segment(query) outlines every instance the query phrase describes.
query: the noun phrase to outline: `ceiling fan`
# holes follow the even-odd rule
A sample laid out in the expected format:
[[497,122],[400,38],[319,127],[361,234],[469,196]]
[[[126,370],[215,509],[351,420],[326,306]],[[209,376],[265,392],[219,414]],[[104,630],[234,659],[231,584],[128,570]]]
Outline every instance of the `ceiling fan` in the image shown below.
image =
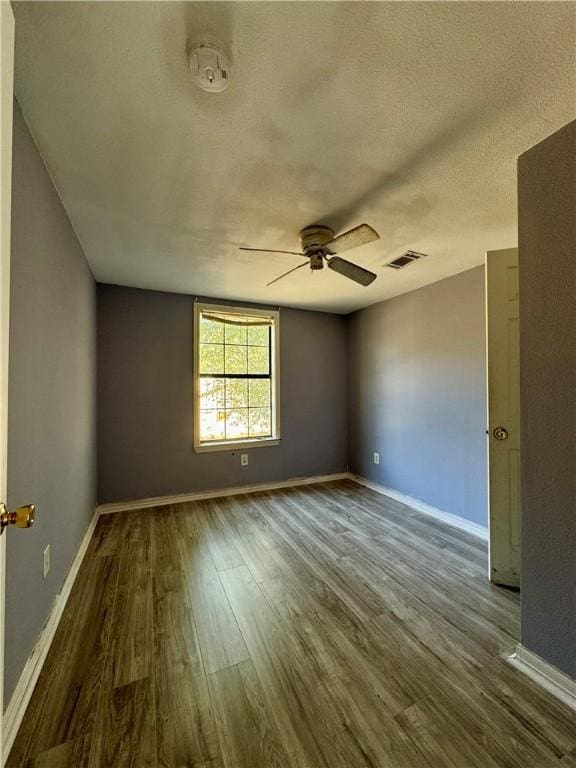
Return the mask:
[[281,253],[308,257],[306,261],[282,274],[267,284],[269,286],[297,270],[309,265],[310,269],[314,271],[324,269],[324,262],[331,269],[363,286],[368,286],[377,278],[376,274],[336,255],[362,245],[378,240],[380,236],[373,228],[366,224],[362,224],[336,237],[331,227],[315,225],[304,228],[299,234],[302,252],[298,252],[268,249],[241,247],[240,250],[258,252]]

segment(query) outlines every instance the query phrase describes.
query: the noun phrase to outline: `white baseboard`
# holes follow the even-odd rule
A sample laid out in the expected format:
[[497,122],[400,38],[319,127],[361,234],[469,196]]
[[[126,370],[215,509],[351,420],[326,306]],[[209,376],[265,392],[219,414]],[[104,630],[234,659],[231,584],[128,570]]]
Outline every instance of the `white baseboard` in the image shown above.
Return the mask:
[[484,540],[488,540],[488,529],[472,522],[430,506],[419,500],[372,482],[362,477],[346,472],[327,475],[307,477],[253,485],[146,498],[136,500],[103,504],[97,508],[100,514],[109,514],[124,511],[163,506],[220,497],[252,493],[263,491],[348,479],[409,506],[418,511]]
[[576,680],[568,676],[523,646],[519,644],[513,654],[508,657],[507,661],[517,669],[525,674],[569,707],[576,710]]
[[3,749],[4,759],[7,759],[26,711],[63,613],[82,562],[95,529],[99,514],[96,510],[76,554],[61,590],[56,597],[47,621],[37,639],[31,654],[27,661],[5,712],[3,720]]
[[105,514],[181,503],[221,497],[252,493],[270,490],[349,479],[350,475],[346,472],[327,475],[299,478],[267,483],[212,490],[162,496],[122,502],[116,502],[100,505],[97,509],[100,514]]
[[424,514],[453,527],[457,528],[483,540],[487,541],[489,537],[488,528],[475,523],[448,512],[443,511],[425,503],[423,501],[378,484],[358,475],[349,474],[349,478],[355,482],[414,509]]

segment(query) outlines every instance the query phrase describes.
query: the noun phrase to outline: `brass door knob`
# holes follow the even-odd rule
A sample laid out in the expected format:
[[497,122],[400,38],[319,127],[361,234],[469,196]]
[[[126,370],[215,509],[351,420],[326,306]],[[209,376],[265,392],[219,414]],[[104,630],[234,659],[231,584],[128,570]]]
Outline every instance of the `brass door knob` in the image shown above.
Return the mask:
[[11,512],[8,511],[4,503],[0,503],[0,535],[8,525],[14,525],[18,528],[29,528],[34,524],[36,509],[34,504],[22,506]]
[[493,436],[498,440],[506,440],[508,437],[508,432],[505,427],[498,426],[500,427],[496,427],[493,431]]

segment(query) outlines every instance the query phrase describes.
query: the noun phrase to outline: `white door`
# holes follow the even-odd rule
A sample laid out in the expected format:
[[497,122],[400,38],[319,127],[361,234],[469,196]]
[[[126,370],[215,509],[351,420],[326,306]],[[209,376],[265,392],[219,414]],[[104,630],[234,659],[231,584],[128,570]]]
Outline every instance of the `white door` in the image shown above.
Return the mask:
[[[1,157],[0,204],[0,501],[6,500],[7,472],[7,428],[8,406],[8,349],[9,327],[10,275],[10,237],[11,203],[13,81],[14,39],[14,19],[10,4],[3,0],[0,4],[1,75],[0,128]],[[0,536],[0,765],[4,765],[2,716],[3,710],[4,652],[5,546],[6,536]]]
[[489,514],[490,540],[490,578],[494,583],[515,587],[520,587],[520,498],[519,329],[519,302],[518,253],[517,248],[488,252],[486,256],[487,354],[488,390]]

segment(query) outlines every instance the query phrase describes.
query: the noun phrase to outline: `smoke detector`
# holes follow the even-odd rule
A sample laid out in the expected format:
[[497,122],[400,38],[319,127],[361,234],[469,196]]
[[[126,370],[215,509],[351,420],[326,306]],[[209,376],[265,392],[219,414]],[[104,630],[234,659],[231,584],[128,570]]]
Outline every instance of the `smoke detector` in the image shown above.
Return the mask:
[[188,56],[189,66],[192,78],[198,87],[209,92],[221,92],[229,86],[231,70],[230,59],[218,44],[210,42],[203,42],[190,48]]

